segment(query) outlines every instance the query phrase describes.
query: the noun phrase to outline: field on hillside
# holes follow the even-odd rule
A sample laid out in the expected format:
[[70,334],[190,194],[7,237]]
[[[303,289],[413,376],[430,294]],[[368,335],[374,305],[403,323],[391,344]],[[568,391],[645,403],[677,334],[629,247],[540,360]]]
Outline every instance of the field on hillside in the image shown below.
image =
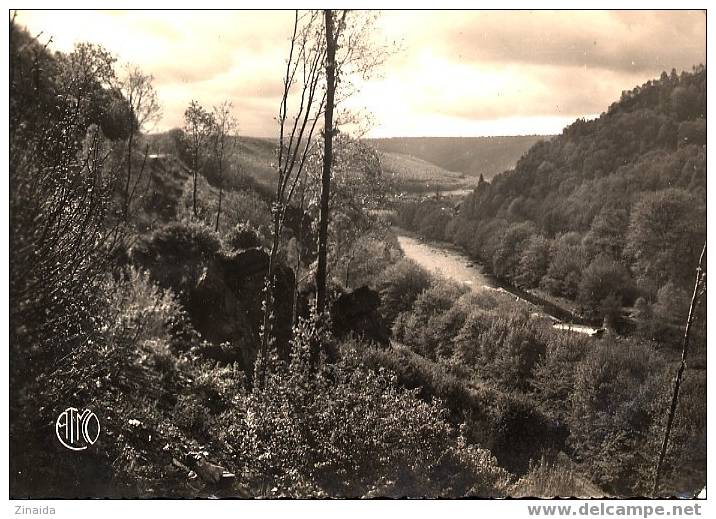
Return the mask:
[[462,173],[468,176],[478,177],[482,174],[487,181],[502,172],[513,168],[521,156],[536,142],[551,138],[548,136],[529,135],[531,136],[480,137],[420,137],[412,138],[400,137],[369,140],[370,144],[383,152],[406,154],[429,162],[447,170]]
[[474,179],[466,176],[460,172],[449,171],[417,157],[401,153],[379,152],[382,167],[384,174],[390,180],[397,190],[413,192],[428,192],[437,190],[444,191],[463,189],[471,187],[474,183]]
[[236,169],[241,173],[245,173],[252,177],[261,184],[273,187],[275,182],[275,170],[270,164],[276,160],[276,152],[277,146],[273,139],[238,136],[236,140],[230,156],[230,160]]

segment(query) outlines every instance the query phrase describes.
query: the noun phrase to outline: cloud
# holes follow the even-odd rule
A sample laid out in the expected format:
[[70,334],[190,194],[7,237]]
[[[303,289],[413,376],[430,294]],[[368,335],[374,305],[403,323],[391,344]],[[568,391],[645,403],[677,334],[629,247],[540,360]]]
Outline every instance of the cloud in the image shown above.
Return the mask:
[[450,24],[435,25],[435,19],[429,23],[442,35],[436,41],[443,54],[468,62],[491,63],[517,63],[556,66],[583,67],[616,71],[657,73],[664,69],[687,68],[705,61],[705,13],[696,11],[538,11],[532,12],[496,11],[456,13]]
[[[345,106],[368,110],[375,118],[374,135],[471,135],[555,132],[575,118],[601,113],[626,90],[658,76],[662,70],[683,69],[705,62],[706,18],[702,11],[388,11],[380,13],[372,37],[375,42],[388,43],[392,53],[378,75],[368,82],[355,81],[362,89]],[[208,108],[228,98],[233,102],[242,133],[267,137],[276,134],[276,116],[282,91],[282,77],[293,19],[291,11],[22,11],[18,19],[33,31],[53,35],[54,48],[68,52],[77,41],[95,41],[153,76],[165,113],[158,129],[181,126],[185,107],[195,98]]]

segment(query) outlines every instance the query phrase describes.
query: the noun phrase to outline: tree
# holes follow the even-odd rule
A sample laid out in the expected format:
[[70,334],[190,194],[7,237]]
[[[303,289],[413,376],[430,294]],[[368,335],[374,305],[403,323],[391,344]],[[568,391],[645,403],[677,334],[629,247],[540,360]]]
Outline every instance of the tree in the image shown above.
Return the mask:
[[[328,254],[328,224],[330,208],[329,204],[333,161],[333,139],[338,131],[334,116],[334,110],[339,103],[353,93],[354,87],[349,78],[356,75],[366,79],[377,65],[381,63],[385,53],[370,43],[369,35],[374,19],[368,15],[352,16],[349,25],[348,11],[336,12],[326,9],[323,14],[326,57],[324,62],[326,85],[326,102],[323,133],[324,139],[323,169],[322,173],[318,241],[318,258],[316,276],[317,307],[319,314],[325,310]],[[341,90],[336,98],[337,88],[340,83]]]
[[[275,284],[275,269],[287,212],[297,186],[301,183],[306,162],[313,145],[313,136],[325,103],[326,92],[321,88],[321,66],[325,57],[325,49],[319,15],[314,11],[301,15],[296,10],[288,57],[283,79],[283,91],[279,109],[279,143],[277,153],[277,177],[275,199],[272,208],[272,239],[265,285],[264,311],[261,334],[261,344],[255,367],[255,377],[258,388],[263,388],[266,380],[270,347],[272,340],[272,326]],[[289,101],[297,89],[300,93],[300,102],[290,118]]]
[[698,245],[702,241],[705,234],[705,226],[704,209],[691,194],[681,189],[672,188],[645,194],[633,209],[627,239],[627,252],[633,258],[635,271],[638,279],[645,289],[653,293],[670,281],[682,288],[688,287],[690,266],[697,261],[699,252]]
[[623,303],[631,303],[634,294],[633,283],[628,271],[624,265],[613,260],[606,256],[597,256],[584,271],[579,286],[578,300],[590,314],[597,314],[601,311],[615,307],[614,299],[619,302],[619,306]]
[[529,288],[537,287],[542,278],[547,272],[549,265],[551,244],[549,240],[540,235],[529,237],[524,245],[519,261],[516,280],[520,285]]
[[197,176],[206,152],[206,145],[210,137],[215,124],[213,116],[208,112],[196,101],[192,100],[184,115],[185,123],[184,131],[188,142],[189,151],[192,163],[193,185],[193,211],[194,217],[198,217],[197,204]]
[[493,272],[499,277],[513,278],[516,273],[522,251],[524,245],[530,237],[537,233],[537,227],[532,221],[527,221],[510,225],[501,237],[499,246],[492,258]]
[[212,115],[214,123],[213,128],[212,139],[217,166],[219,183],[219,192],[218,203],[215,226],[215,231],[219,231],[219,222],[220,220],[224,181],[223,174],[225,155],[229,147],[235,143],[232,133],[236,131],[238,125],[236,119],[233,115],[233,107],[231,102],[227,100],[219,105],[214,107]]
[[[327,267],[332,269],[340,265],[345,270],[341,275],[349,287],[351,265],[363,238],[379,236],[385,231],[386,222],[370,211],[378,206],[386,192],[379,156],[373,148],[362,141],[341,133],[335,139],[334,154],[331,175],[331,187],[329,199],[329,210],[330,216],[327,235]],[[307,180],[307,194],[310,200],[319,200],[322,189],[322,158],[320,149],[315,149],[306,172]],[[309,213],[318,220],[321,214]]]
[[[324,159],[324,177],[322,183],[320,228],[324,230],[319,241],[319,256],[323,254],[316,278],[317,290],[324,294],[319,298],[325,306],[325,286],[327,270],[328,228],[332,158],[332,139],[336,132],[337,122],[334,111],[337,105],[354,91],[350,77],[357,76],[367,78],[368,72],[379,63],[381,54],[369,52],[369,29],[373,20],[372,15],[357,16],[349,28],[345,22],[347,14],[329,16],[332,34],[330,38],[326,38],[326,14],[316,11],[300,14],[296,11],[288,58],[286,65],[278,120],[279,124],[278,170],[275,201],[273,211],[272,245],[269,263],[261,351],[257,363],[267,360],[271,331],[271,319],[273,274],[286,214],[296,189],[300,185],[307,159],[314,143],[312,139],[319,119],[324,116],[324,156],[326,139],[330,139],[330,157]],[[297,89],[299,102],[293,116],[289,118],[289,98]],[[330,117],[326,116],[329,84],[334,93]],[[336,52],[331,66],[327,57],[329,41]],[[328,80],[326,75],[330,69],[334,70],[332,80]],[[260,381],[265,378],[265,369],[261,368]]]
[[696,276],[682,343],[682,352],[681,361],[673,384],[671,404],[670,404],[664,436],[655,472],[653,493],[657,494],[659,490],[660,478],[663,464],[666,457],[670,434],[677,407],[680,388],[686,364],[690,343],[690,332],[695,316],[695,309],[700,299],[704,294],[706,290],[706,274],[705,267],[706,243],[704,243],[696,271]]
[[[132,174],[132,159],[134,151],[135,136],[149,125],[155,123],[161,118],[162,112],[156,92],[152,86],[153,76],[146,74],[137,66],[126,64],[124,76],[118,83],[118,87],[128,106],[125,120],[128,129],[126,162],[127,174],[124,189],[124,200],[123,215],[126,222],[129,217],[131,201],[134,193],[141,179],[146,161],[143,161],[141,169],[135,180],[134,187],[130,187]],[[145,149],[145,158],[148,151]]]
[[629,215],[627,210],[621,208],[610,206],[604,206],[592,222],[590,230],[585,237],[585,245],[590,252],[595,256],[601,253],[606,254],[616,260],[621,258],[625,242],[625,238],[629,223]]
[[345,19],[347,11],[343,12],[341,23],[338,28],[334,28],[334,16],[332,10],[325,10],[324,15],[325,19],[326,57],[325,65],[327,94],[323,135],[324,139],[323,168],[322,173],[318,243],[318,261],[316,275],[317,308],[319,315],[324,312],[326,301],[327,256],[329,207],[331,180],[331,171],[333,156],[332,146],[334,133],[333,116],[335,105],[336,73],[336,51],[338,34]]

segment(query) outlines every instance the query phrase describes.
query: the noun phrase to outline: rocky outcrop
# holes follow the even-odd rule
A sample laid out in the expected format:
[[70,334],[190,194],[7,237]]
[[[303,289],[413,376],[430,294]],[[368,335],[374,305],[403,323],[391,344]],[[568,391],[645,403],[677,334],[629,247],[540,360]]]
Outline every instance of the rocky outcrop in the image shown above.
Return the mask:
[[[213,245],[210,239],[201,238],[203,232],[191,228],[189,232],[173,232],[189,243],[172,243],[170,247],[156,238],[148,237],[132,257],[135,263],[148,270],[154,281],[161,287],[170,289],[177,294],[193,326],[208,344],[204,343],[197,351],[221,362],[238,362],[249,376],[252,372],[258,346],[260,326],[263,318],[262,307],[264,280],[268,267],[269,256],[264,250],[257,248],[228,252]],[[293,302],[294,275],[291,269],[280,265],[276,270],[276,293],[275,324],[276,345],[281,356],[287,357]],[[192,233],[201,235],[199,240],[191,239]],[[205,241],[212,246],[202,245]]]
[[383,346],[389,345],[390,338],[389,331],[378,310],[380,303],[380,295],[374,290],[364,286],[350,292],[342,294],[338,297],[332,306],[331,313],[334,334],[339,338],[343,337],[352,333],[365,339],[371,340]]

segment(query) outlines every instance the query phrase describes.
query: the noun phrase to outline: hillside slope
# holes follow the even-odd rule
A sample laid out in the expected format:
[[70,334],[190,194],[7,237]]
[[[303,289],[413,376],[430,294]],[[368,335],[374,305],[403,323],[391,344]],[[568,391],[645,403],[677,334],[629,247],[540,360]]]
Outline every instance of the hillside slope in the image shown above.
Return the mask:
[[437,190],[446,191],[464,189],[475,184],[475,179],[466,176],[462,173],[447,170],[429,162],[411,155],[389,152],[379,152],[383,172],[397,189],[412,192],[428,192]]
[[369,143],[376,147],[379,151],[411,155],[434,164],[449,171],[453,171],[476,177],[483,175],[484,179],[489,179],[502,172],[514,167],[520,157],[535,143],[550,138],[550,136],[530,136],[472,137],[401,137],[378,139],[369,139]]

